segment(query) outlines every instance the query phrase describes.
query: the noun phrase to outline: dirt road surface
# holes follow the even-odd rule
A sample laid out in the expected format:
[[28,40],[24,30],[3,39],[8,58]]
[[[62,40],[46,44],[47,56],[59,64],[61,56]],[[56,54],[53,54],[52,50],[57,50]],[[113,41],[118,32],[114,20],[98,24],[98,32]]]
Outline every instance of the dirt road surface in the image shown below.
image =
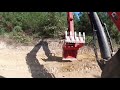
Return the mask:
[[62,61],[62,46],[61,42],[49,41],[41,41],[36,44],[38,45],[28,46],[18,46],[16,47],[11,45],[7,45],[5,42],[1,41],[0,42],[0,75],[2,79],[2,77],[9,78],[100,78],[101,72],[101,71],[96,61],[95,60],[94,54],[91,48],[85,47],[81,48],[78,53],[78,61],[68,62],[66,62]]

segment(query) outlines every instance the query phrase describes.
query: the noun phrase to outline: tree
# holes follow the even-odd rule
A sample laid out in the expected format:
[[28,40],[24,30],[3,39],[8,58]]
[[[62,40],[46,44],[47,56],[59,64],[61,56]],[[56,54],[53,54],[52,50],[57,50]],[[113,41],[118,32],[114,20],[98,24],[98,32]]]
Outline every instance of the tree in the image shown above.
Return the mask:
[[89,36],[90,34],[91,36],[92,30],[91,26],[87,13],[84,12],[81,16],[80,14],[80,20],[78,21],[79,27],[78,25],[79,29],[78,31],[85,32],[87,33],[85,34]]
[[46,36],[50,37],[54,37],[55,38],[61,36],[63,33],[64,35],[65,28],[66,30],[66,25],[67,21],[66,14],[63,12],[48,12],[47,15],[46,21],[43,26],[42,29],[42,33],[40,34]]

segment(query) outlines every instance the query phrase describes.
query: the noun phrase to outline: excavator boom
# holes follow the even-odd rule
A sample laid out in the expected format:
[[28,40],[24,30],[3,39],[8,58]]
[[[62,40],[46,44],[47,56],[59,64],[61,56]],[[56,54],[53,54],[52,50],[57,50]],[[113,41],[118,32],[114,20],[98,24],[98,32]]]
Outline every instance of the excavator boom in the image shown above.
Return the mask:
[[80,31],[78,36],[76,31],[75,33],[74,26],[74,22],[73,13],[71,12],[67,12],[67,16],[68,26],[68,31],[65,31],[65,38],[63,46],[63,59],[61,60],[68,60],[72,61],[77,60],[77,54],[79,49],[83,46],[84,46],[85,40],[85,33],[82,34]]
[[[82,36],[81,32],[78,32],[78,36],[76,31],[75,33],[74,26],[74,21],[73,12],[67,12],[68,29],[68,31],[65,31],[65,38],[63,46],[63,60],[77,60],[77,53],[79,49],[83,46],[84,46],[85,42],[85,34],[84,32]],[[101,21],[96,12],[89,12],[88,15],[91,22],[91,25],[93,25],[94,29],[98,31],[96,32],[98,40],[98,41],[101,53],[101,55],[103,59],[108,61],[111,57],[112,50],[109,49],[111,49],[110,47],[112,46],[109,46],[109,42],[106,35],[104,26],[103,25]],[[117,27],[120,32],[120,12],[108,12],[108,14],[111,18]]]
[[[97,60],[98,64],[100,67],[102,71],[101,77],[103,78],[110,77],[120,77],[120,56],[119,58],[120,54],[120,48],[115,54],[111,54],[113,53],[113,51],[111,47],[112,43],[111,45],[111,39],[105,23],[103,23],[101,19],[99,17],[96,12],[88,12],[88,14],[93,30],[93,36],[94,38],[97,37],[98,42],[100,50],[102,61],[102,63],[101,64],[101,60]],[[85,33],[82,34],[80,31],[77,36],[77,32],[75,32],[74,27],[74,22],[73,13],[71,12],[67,12],[68,27],[68,31],[65,31],[65,38],[63,46],[63,60],[77,60],[78,49],[79,50],[83,45],[84,47],[85,41]],[[107,12],[111,19],[118,29],[120,32],[120,12]],[[98,59],[97,56],[97,50],[93,49],[95,50],[96,58],[97,59]],[[95,39],[94,40],[95,42],[93,43],[96,43]]]
[[111,18],[112,20],[115,24],[119,31],[120,31],[120,12],[108,12],[108,14]]

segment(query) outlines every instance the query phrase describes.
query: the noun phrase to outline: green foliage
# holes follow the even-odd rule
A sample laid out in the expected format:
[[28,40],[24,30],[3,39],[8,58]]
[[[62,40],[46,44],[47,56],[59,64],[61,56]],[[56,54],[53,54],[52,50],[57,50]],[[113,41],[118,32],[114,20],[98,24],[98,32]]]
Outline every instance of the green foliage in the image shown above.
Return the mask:
[[93,37],[91,36],[86,36],[86,44],[90,45],[93,44]]
[[81,17],[80,15],[80,21],[78,22],[79,26],[78,24],[79,30],[77,31],[85,32],[87,34],[85,35],[89,35],[88,36],[92,34],[92,30],[91,26],[87,13],[83,13]]
[[5,28],[0,28],[0,35],[4,35],[5,31]]
[[15,39],[18,42],[28,42],[32,39],[29,38],[38,38],[42,37],[53,38],[58,38],[62,36],[60,35],[63,35],[65,30],[67,29],[67,23],[66,12],[0,12],[0,33],[1,35],[6,32],[7,33],[9,33],[10,37]]
[[42,35],[46,37],[51,37],[49,38],[53,37],[51,38],[56,38],[64,34],[65,29],[67,26],[66,22],[67,24],[67,19],[66,14],[62,13],[54,12],[48,12],[47,17],[45,21],[44,26],[43,24],[41,28],[40,26],[41,34],[39,35]]
[[28,36],[25,34],[20,26],[15,26],[12,31],[10,35],[12,35],[10,37],[14,39],[17,43],[22,43],[27,44],[31,42],[32,41],[30,37],[31,36]]
[[[0,35],[3,35],[9,37],[9,36],[14,39],[17,41],[15,42],[26,43],[33,42],[31,41],[35,38],[44,38],[42,37],[51,38],[60,38],[64,35],[64,31],[67,30],[68,27],[67,22],[67,17],[66,12],[0,12]],[[91,26],[87,13],[82,13],[82,15],[80,15],[80,21],[74,14],[75,29],[78,33],[78,31],[85,32],[86,34],[86,39],[87,43],[91,43],[92,37],[92,30]],[[111,36],[119,45],[120,43],[120,38],[119,40],[120,34],[115,26],[111,20],[108,16],[107,13],[103,12],[100,12],[98,13],[102,20],[106,23]]]
[[20,26],[16,26],[12,29],[14,30],[12,31],[17,33],[18,32],[22,32],[22,28]]

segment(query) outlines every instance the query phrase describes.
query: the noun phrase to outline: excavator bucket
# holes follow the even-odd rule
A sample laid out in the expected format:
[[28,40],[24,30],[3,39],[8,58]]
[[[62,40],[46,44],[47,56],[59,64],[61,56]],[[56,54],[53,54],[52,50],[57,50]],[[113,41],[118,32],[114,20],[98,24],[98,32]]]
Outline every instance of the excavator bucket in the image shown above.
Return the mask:
[[81,32],[79,32],[79,36],[78,37],[76,32],[73,34],[76,34],[72,36],[70,31],[70,35],[69,37],[66,30],[65,34],[65,38],[63,46],[63,59],[61,60],[68,60],[72,61],[77,60],[77,55],[79,48],[82,48],[80,47],[84,46],[85,40],[85,34],[84,32],[82,36]]
[[84,45],[85,41],[85,33],[83,33],[83,36],[80,31],[78,37],[77,34],[74,30],[74,24],[73,13],[72,12],[68,12],[67,15],[68,19],[67,17],[68,23],[68,31],[69,32],[65,31],[65,38],[63,46],[63,59],[61,60],[71,60],[69,61],[77,60],[77,55],[79,48],[80,48]]

